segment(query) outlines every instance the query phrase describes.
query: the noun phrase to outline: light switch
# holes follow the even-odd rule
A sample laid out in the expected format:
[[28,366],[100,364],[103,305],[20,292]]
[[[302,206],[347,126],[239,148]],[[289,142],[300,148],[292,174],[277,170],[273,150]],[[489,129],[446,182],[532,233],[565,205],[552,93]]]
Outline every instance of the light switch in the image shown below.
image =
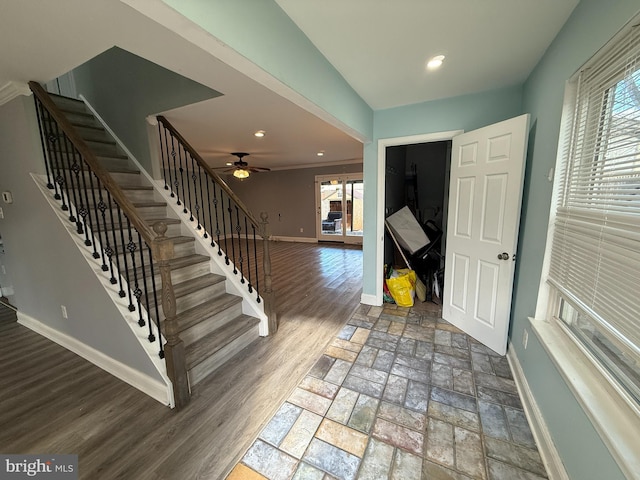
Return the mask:
[[11,192],[7,191],[3,192],[2,193],[2,198],[4,202],[4,203],[9,204],[13,203],[13,200]]

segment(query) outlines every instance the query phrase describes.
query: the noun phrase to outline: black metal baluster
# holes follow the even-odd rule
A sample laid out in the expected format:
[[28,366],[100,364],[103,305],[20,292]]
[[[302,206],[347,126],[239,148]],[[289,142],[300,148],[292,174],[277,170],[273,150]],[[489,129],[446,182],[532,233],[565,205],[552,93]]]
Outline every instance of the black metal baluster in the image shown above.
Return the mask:
[[37,117],[40,135],[41,147],[42,147],[44,160],[47,178],[47,188],[52,189],[54,188],[50,171],[50,156],[46,148],[46,143],[45,130],[43,124],[43,116],[44,114],[42,105],[38,98],[34,94],[34,98],[36,107]]
[[191,211],[192,220],[193,218],[195,209],[195,218],[197,222],[197,229],[200,230],[202,229],[200,214],[200,205],[198,201],[198,194],[200,190],[197,187],[197,181],[199,177],[196,173],[196,164],[193,156],[190,153],[189,156],[191,159],[192,175],[191,177],[193,181],[193,194],[195,202],[193,208]]
[[[73,204],[71,203],[71,199],[69,199],[70,214],[69,217],[69,221],[76,223],[76,231],[79,235],[83,233],[83,227],[78,218],[78,207],[79,203],[78,198],[78,193],[79,195],[77,184],[74,180],[74,175],[77,180],[77,173],[80,167],[77,163],[75,157],[72,152],[74,152],[75,148],[68,137],[65,135],[63,136],[64,142],[64,152],[63,157],[66,158],[66,166],[68,168],[69,186],[73,196]],[[75,216],[73,211],[75,207]]]
[[[200,222],[202,225],[203,230],[204,228],[203,238],[208,239],[208,232],[206,227],[206,223],[207,217],[205,213],[205,208],[204,193],[202,181],[203,176],[207,174],[202,172],[202,168],[197,163],[198,179],[198,183],[199,203],[201,210],[200,217],[201,215],[202,221]],[[199,230],[202,227],[198,226]]]
[[[165,150],[166,138],[166,130],[160,121],[158,119],[158,128],[160,148],[161,155],[162,159],[163,171],[164,189],[169,191],[169,187],[167,183],[167,177],[170,176],[170,168],[167,151]],[[163,137],[163,131],[164,133],[164,140]]]
[[[213,203],[215,212],[216,224],[215,234],[217,238],[218,248],[218,256],[222,256],[220,237],[221,229],[220,230],[219,216],[218,209],[219,201],[217,197],[217,190],[216,185],[217,184],[213,183],[213,190],[214,196]],[[212,247],[213,245],[213,239],[212,241]],[[210,181],[213,182],[213,180]]]
[[142,279],[144,289],[145,305],[145,309],[147,313],[148,328],[149,332],[148,339],[151,343],[155,341],[155,337],[152,330],[152,322],[149,299],[146,270],[144,256],[143,252],[147,251],[149,255],[149,263],[153,263],[151,250],[145,243],[146,251],[143,247],[143,243],[142,240],[141,235],[138,234],[138,243],[140,254],[141,263]]
[[175,144],[173,135],[171,135],[171,155],[173,160],[174,170],[174,180],[173,187],[171,196],[176,198],[177,201],[176,204],[181,206],[181,202],[179,194],[179,190],[178,171],[176,161],[177,153],[175,148]]
[[[87,202],[88,215],[91,219],[92,213],[95,220],[95,229],[93,232],[93,241],[94,249],[93,256],[96,260],[100,258],[100,254],[98,251],[98,244],[100,244],[100,230],[105,227],[101,227],[100,225],[97,208],[96,190],[93,180],[94,176],[93,172],[89,168],[86,164],[87,169],[86,173],[82,176],[87,176],[89,180],[90,188],[93,202],[91,206],[89,202]],[[96,177],[96,181],[99,182],[99,181]]]
[[204,226],[205,229],[204,238],[208,238],[209,233],[211,236],[211,246],[215,248],[215,244],[213,240],[214,233],[213,228],[212,221],[210,192],[210,183],[207,176],[205,171],[205,175],[201,174],[201,183],[203,175],[206,187],[207,199],[206,204],[208,215],[205,215],[204,210],[205,203],[204,200],[204,192],[202,189],[202,183],[201,185],[201,189],[203,197],[203,216],[205,219],[208,218],[209,227]]
[[[253,239],[254,249],[254,253],[255,263],[254,261],[255,269],[255,287],[258,294],[258,300],[259,298],[259,284],[258,261],[257,251],[256,234],[256,230],[254,225],[252,224]],[[249,292],[252,293],[251,286],[249,288]]]
[[132,296],[130,288],[124,289],[123,281],[122,277],[124,276],[126,279],[127,287],[131,284],[130,279],[130,270],[128,264],[127,250],[126,247],[124,231],[125,225],[123,219],[122,211],[120,209],[118,212],[118,230],[120,234],[120,243],[122,247],[123,255],[124,271],[121,271],[120,280],[120,288],[119,295],[122,299],[126,296],[126,292],[130,293],[129,294],[129,310],[132,311],[133,303]]
[[[233,273],[236,274],[237,270],[235,264],[235,250],[233,242],[233,232],[232,228],[233,224],[232,215],[231,199],[229,197],[227,204],[228,219],[229,231],[231,238],[232,259],[234,266]],[[225,260],[227,265],[229,265],[229,259],[228,254],[229,250],[228,245],[228,238],[226,229],[227,225],[227,219],[225,219],[223,224],[224,228],[225,252]]]
[[154,300],[155,314],[155,318],[158,335],[159,345],[159,356],[162,360],[164,357],[164,349],[162,341],[161,320],[159,308],[158,293],[155,276],[155,272],[153,260],[150,263],[151,276],[152,288]]
[[[145,325],[145,321],[142,317],[142,313],[140,307],[140,299],[142,292],[139,286],[136,259],[136,252],[138,248],[133,238],[133,232],[137,232],[131,226],[129,219],[125,216],[127,223],[127,230],[129,239],[126,248],[131,255],[131,259],[134,283],[133,294],[136,298],[139,315],[138,323],[141,327]],[[134,312],[135,308],[132,310],[130,304],[129,310]],[[131,285],[129,285],[129,289],[131,290]]]
[[60,185],[63,196],[66,194],[66,209],[64,203],[64,196],[63,198],[63,210],[68,211],[68,221],[75,223],[75,217],[73,214],[72,200],[71,199],[69,178],[71,174],[65,161],[66,142],[68,141],[66,134],[61,129],[58,123],[55,123],[56,137],[56,144],[58,145],[59,157],[60,173],[62,181]]
[[[251,261],[249,243],[249,235],[247,219],[246,214],[244,217],[245,240],[246,242],[247,265],[248,279],[248,290],[251,294],[252,291],[251,270]],[[254,263],[256,260],[254,257]]]
[[101,181],[97,178],[98,193],[99,199],[98,204],[94,206],[100,211],[102,219],[102,226],[99,237],[100,241],[100,249],[102,260],[102,270],[106,272],[110,269],[106,262],[105,256],[106,252],[105,248],[108,243],[108,239],[106,230],[107,228],[106,211],[108,207],[103,198]]
[[185,190],[185,183],[184,176],[185,176],[184,172],[185,168],[183,165],[183,158],[181,144],[178,144],[178,148],[179,168],[181,184],[182,194],[181,196],[183,205],[183,212],[184,214],[188,213],[186,201]]
[[61,201],[62,205],[61,207],[63,211],[67,211],[68,209],[65,198],[63,188],[64,181],[63,172],[61,171],[59,154],[57,147],[59,144],[59,139],[56,133],[57,129],[57,124],[53,123],[53,120],[49,114],[50,122],[50,129],[48,134],[48,138],[51,150],[53,154],[55,168],[54,173],[54,184],[56,185],[54,198]]
[[94,229],[91,218],[89,207],[89,200],[87,188],[87,183],[85,175],[84,160],[78,151],[74,148],[73,157],[74,155],[74,165],[78,166],[77,170],[73,169],[76,175],[76,179],[80,192],[79,191],[80,204],[76,209],[78,214],[82,219],[83,225],[84,223],[85,246],[92,246],[94,259],[96,254],[96,246],[91,237],[94,233]]
[[187,150],[183,146],[185,158],[185,169],[187,176],[186,182],[187,188],[187,194],[186,192],[188,202],[190,218],[189,219],[192,223],[194,220],[194,208],[195,208],[192,197],[193,197],[195,192],[192,192],[190,178],[193,179],[194,187],[195,189],[195,171],[189,176],[189,159],[191,159],[192,169],[193,167],[193,158]]
[[235,229],[237,234],[238,242],[238,259],[239,269],[241,277],[241,283],[245,283],[244,273],[243,268],[243,263],[244,259],[242,251],[242,246],[241,231],[242,231],[239,214],[239,207],[234,204],[236,213],[236,224]]
[[[114,207],[119,217],[120,215],[121,209],[119,205],[114,202],[109,192],[107,191],[108,200],[110,205],[109,212],[111,227],[111,236],[112,244],[107,247],[112,249],[112,256],[109,258],[111,267],[111,274],[110,283],[114,285],[117,284],[116,273],[119,278],[120,276],[121,269],[120,264],[121,259],[120,256],[120,250],[124,251],[124,246],[118,248],[117,240],[116,225],[114,219]],[[114,270],[114,261],[115,263],[115,273]]]

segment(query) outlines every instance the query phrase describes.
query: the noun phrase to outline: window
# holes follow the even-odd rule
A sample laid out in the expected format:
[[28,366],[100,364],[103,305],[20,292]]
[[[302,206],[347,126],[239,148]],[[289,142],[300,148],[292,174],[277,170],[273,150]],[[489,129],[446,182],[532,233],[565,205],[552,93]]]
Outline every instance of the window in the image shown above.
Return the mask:
[[590,352],[619,384],[633,401],[640,405],[640,27],[633,27],[579,73],[575,86],[576,92],[572,118],[563,154],[550,257],[549,281],[555,294],[554,315],[565,324],[578,342]]

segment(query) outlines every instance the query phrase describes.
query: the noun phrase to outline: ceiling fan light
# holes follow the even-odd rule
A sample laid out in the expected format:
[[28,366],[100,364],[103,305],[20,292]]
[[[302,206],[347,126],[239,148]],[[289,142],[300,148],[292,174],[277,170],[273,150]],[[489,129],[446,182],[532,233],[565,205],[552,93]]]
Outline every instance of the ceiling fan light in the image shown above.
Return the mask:
[[249,177],[249,171],[244,169],[237,169],[233,172],[233,176],[239,179],[244,179]]
[[254,135],[255,136],[260,138],[265,136],[266,132],[263,130],[259,130],[255,132]]

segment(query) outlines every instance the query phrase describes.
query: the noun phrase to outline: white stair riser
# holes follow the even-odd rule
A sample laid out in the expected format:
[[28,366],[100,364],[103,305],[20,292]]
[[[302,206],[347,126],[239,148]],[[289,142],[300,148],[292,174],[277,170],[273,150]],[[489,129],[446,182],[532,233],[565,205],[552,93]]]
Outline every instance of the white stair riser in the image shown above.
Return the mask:
[[186,346],[193,343],[207,334],[224,325],[242,314],[242,307],[241,302],[239,302],[223,310],[211,313],[210,316],[203,318],[202,321],[179,333]]
[[257,339],[259,334],[258,326],[256,326],[237,338],[232,342],[228,344],[213,355],[198,364],[189,370],[188,374],[190,383],[193,386],[224,364],[228,360],[234,356],[247,346]]

